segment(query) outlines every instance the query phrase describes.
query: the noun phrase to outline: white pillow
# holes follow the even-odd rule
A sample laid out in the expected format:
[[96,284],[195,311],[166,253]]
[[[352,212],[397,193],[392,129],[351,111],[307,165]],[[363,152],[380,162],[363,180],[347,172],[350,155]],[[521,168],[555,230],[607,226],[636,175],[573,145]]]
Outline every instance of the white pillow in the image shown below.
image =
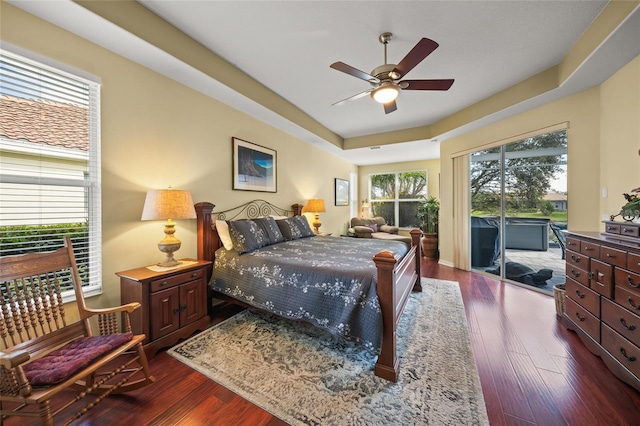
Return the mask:
[[286,216],[270,215],[269,217],[273,218],[275,220],[283,220],[289,218]]
[[229,229],[227,222],[222,220],[216,220],[215,223],[218,234],[226,250],[230,250],[234,249],[232,240],[230,236]]

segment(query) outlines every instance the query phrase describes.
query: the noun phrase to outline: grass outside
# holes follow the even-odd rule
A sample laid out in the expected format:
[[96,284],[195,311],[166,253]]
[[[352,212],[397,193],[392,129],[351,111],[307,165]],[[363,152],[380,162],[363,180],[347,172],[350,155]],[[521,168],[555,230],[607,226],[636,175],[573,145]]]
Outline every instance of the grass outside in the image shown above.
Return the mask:
[[[506,212],[506,217],[518,217],[541,218],[549,218],[553,222],[567,222],[567,211],[557,211],[553,212],[549,215],[545,215],[539,211],[535,212],[510,212]],[[472,216],[486,216],[499,215],[492,212],[473,211]]]

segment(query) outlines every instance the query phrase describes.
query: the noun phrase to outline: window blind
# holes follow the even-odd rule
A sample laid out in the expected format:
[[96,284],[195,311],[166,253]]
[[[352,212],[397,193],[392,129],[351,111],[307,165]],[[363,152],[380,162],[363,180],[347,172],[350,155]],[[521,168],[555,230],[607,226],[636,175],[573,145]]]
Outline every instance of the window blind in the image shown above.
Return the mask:
[[[0,256],[52,250],[61,247],[64,234],[71,237],[85,295],[101,292],[101,208],[99,83],[0,49]],[[74,296],[70,286],[65,293],[65,300],[71,300]]]

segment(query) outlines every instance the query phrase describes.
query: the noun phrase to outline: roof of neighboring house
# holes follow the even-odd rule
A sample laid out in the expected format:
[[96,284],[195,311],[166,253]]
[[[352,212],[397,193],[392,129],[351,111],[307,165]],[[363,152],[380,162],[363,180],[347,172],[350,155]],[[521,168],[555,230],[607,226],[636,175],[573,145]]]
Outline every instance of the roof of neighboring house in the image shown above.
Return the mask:
[[558,193],[547,193],[543,198],[544,200],[549,201],[565,201],[567,200],[567,196],[566,194]]
[[35,143],[43,143],[48,145],[87,151],[89,147],[89,116],[86,107],[43,100],[36,100],[19,98],[2,94],[0,98],[0,137],[16,140],[22,140]]

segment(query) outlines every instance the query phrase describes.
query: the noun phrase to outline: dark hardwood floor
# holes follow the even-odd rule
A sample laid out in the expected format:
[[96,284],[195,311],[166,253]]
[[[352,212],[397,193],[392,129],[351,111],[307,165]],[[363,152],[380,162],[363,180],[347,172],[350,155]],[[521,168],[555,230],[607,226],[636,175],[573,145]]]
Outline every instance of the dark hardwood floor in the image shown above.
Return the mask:
[[[491,425],[640,425],[640,393],[620,381],[608,371],[601,360],[589,352],[576,335],[564,328],[555,313],[555,305],[552,297],[483,276],[440,265],[434,261],[423,260],[423,276],[460,282],[474,353]],[[162,352],[149,362],[157,383],[125,396],[109,397],[73,425],[172,425],[177,424],[200,425],[283,425],[281,421]],[[38,424],[12,419],[6,425]],[[228,311],[215,318],[216,322],[233,313]]]

